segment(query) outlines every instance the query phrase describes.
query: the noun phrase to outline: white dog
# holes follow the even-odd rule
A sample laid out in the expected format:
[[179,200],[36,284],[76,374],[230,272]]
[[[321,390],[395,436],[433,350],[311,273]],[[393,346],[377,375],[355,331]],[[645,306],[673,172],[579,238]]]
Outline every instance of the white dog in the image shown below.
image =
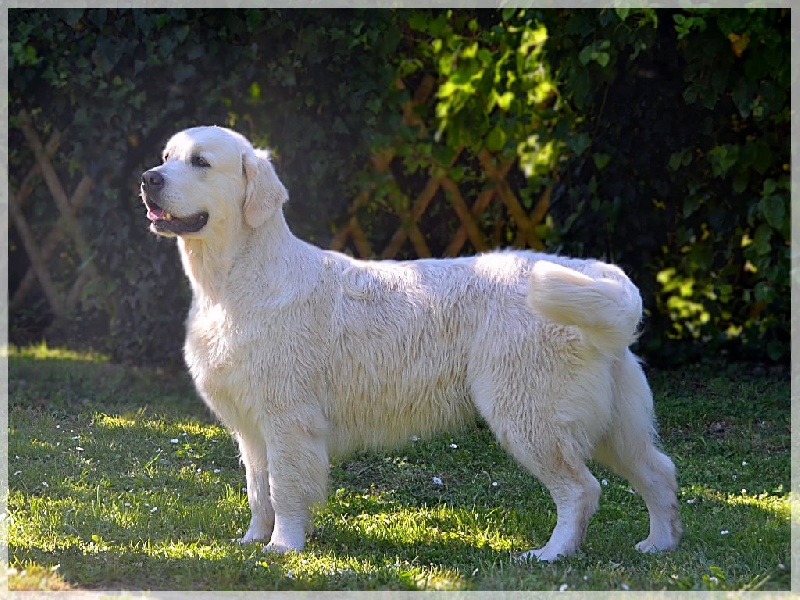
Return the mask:
[[460,259],[367,262],[315,247],[292,236],[281,209],[288,196],[265,151],[255,149],[241,134],[219,127],[198,127],[175,134],[166,144],[162,165],[143,173],[141,189],[153,233],[176,237],[194,297],[187,322],[185,358],[201,397],[236,437],[245,468],[251,523],[242,541],[269,540],[267,549],[279,552],[304,549],[312,505],[325,501],[330,458],[350,451],[404,444],[412,435],[430,434],[483,418],[506,450],[547,487],[557,507],[557,523],[548,543],[521,556],[549,560],[574,553],[582,542],[602,489],[585,464],[594,457],[628,479],[645,501],[650,517],[650,535],[635,547],[644,552],[675,549],[681,535],[674,464],[656,445],[651,392],[638,361],[627,348],[635,339],[642,309],[639,291],[619,268],[605,263],[522,251],[503,251]]

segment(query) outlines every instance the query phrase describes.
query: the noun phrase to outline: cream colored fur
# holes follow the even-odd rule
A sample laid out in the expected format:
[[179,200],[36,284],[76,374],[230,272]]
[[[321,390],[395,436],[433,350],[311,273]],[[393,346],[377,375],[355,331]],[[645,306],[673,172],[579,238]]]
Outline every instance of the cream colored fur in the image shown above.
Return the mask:
[[[585,465],[594,456],[629,479],[644,499],[650,514],[650,534],[636,546],[643,551],[675,549],[681,535],[673,461],[657,449],[651,394],[638,361],[626,347],[635,339],[642,308],[639,292],[619,268],[604,263],[522,251],[495,252],[463,259],[367,262],[315,247],[292,236],[280,207],[288,197],[265,152],[255,150],[245,138],[224,128],[208,127],[179,132],[167,143],[165,164],[152,170],[163,176],[163,189],[152,191],[143,183],[143,194],[178,218],[206,210],[209,222],[201,231],[177,237],[183,263],[193,291],[184,356],[201,396],[236,438],[245,468],[252,523],[241,541],[268,540],[267,550],[303,549],[312,507],[326,498],[329,460],[352,451],[405,444],[411,435],[423,436],[465,425],[482,416],[505,449],[547,487],[557,507],[557,525],[546,545],[521,555],[547,560],[576,552],[600,496],[600,486]],[[208,160],[207,169],[191,164],[197,154]]]

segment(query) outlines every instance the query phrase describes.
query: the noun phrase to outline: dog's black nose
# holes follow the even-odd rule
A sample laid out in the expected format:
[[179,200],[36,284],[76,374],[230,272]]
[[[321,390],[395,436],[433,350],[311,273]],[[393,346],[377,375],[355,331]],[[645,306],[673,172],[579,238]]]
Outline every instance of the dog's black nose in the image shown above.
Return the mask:
[[155,170],[148,170],[142,174],[142,184],[149,188],[159,188],[163,187],[164,183],[164,179],[162,174]]

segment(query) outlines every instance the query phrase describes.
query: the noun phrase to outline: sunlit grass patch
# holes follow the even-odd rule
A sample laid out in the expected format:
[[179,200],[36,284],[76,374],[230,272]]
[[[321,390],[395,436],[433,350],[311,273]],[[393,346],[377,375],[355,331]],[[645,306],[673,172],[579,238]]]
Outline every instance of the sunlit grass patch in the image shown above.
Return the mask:
[[427,552],[433,552],[436,546],[446,553],[457,547],[478,554],[482,549],[494,552],[510,553],[513,548],[523,547],[528,540],[505,529],[501,513],[494,508],[445,504],[425,505],[409,505],[397,500],[388,499],[381,493],[347,493],[340,489],[335,493],[325,509],[317,515],[314,539],[330,536],[338,543],[337,548],[356,551],[364,547],[408,549],[425,548]]
[[36,592],[53,591],[67,591],[71,589],[70,585],[64,581],[59,572],[60,565],[57,564],[50,568],[46,568],[31,562],[15,567],[11,567],[7,569],[8,585],[8,591],[32,591]]
[[11,357],[23,358],[41,360],[53,360],[76,361],[99,363],[105,363],[109,361],[108,356],[95,352],[76,351],[62,347],[52,347],[43,341],[39,343],[20,347],[13,345],[6,346],[2,351],[2,357],[6,358]]

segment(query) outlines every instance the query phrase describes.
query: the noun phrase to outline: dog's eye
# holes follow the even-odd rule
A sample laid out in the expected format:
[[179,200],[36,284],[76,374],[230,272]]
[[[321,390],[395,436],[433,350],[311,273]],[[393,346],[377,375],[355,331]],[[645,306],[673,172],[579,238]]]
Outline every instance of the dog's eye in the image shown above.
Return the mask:
[[166,163],[169,158],[169,154],[165,154],[162,159],[162,163]]
[[206,168],[211,166],[206,159],[198,155],[194,155],[191,159],[192,166]]

